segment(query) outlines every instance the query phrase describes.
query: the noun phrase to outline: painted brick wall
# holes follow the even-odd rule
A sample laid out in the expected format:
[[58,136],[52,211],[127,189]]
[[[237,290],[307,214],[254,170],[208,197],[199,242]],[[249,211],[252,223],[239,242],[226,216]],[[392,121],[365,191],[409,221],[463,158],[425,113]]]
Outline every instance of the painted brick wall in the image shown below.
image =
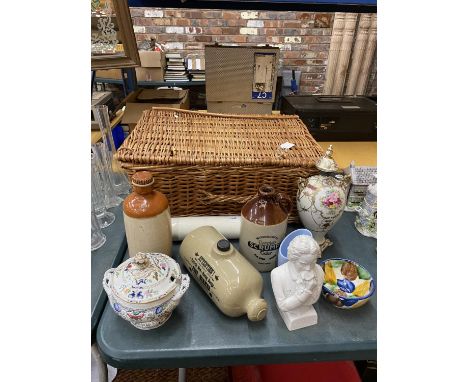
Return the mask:
[[241,45],[269,44],[280,47],[281,52],[280,65],[286,69],[294,69],[302,71],[300,87],[302,93],[317,94],[322,93],[324,82],[333,24],[333,13],[295,12],[215,10],[182,9],[166,8],[150,8],[134,7],[130,9],[137,43],[146,39],[155,38],[159,43],[164,43],[169,50],[179,49],[186,53],[203,53],[204,45],[216,42],[223,44],[231,43]]

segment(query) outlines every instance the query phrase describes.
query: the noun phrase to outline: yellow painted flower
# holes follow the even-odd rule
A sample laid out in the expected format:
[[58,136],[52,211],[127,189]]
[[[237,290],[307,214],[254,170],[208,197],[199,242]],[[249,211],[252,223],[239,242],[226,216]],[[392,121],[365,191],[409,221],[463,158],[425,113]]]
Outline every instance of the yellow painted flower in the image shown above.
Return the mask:
[[325,265],[325,272],[324,279],[326,283],[328,283],[336,285],[337,280],[336,277],[335,273],[332,266],[330,262],[327,262]]
[[355,288],[355,289],[353,292],[354,295],[358,297],[362,297],[366,295],[369,291],[370,285],[370,280],[367,280]]

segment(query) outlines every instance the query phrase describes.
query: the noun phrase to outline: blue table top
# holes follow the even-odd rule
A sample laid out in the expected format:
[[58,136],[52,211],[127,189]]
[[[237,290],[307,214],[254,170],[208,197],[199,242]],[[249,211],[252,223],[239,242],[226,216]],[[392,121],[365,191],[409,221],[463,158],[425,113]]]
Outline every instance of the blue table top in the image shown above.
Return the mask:
[[[269,309],[266,318],[259,322],[251,322],[245,317],[231,318],[222,314],[193,279],[189,289],[167,323],[161,327],[150,331],[139,330],[116,315],[108,303],[98,326],[97,342],[104,360],[110,365],[120,368],[165,368],[221,366],[241,364],[291,363],[296,362],[344,360],[376,359],[377,292],[366,305],[355,310],[339,310],[321,297],[314,306],[318,314],[318,325],[289,332],[277,309],[270,283],[270,273],[263,273],[264,285],[263,297],[268,301]],[[346,212],[328,236],[335,244],[324,251],[322,259],[341,257],[353,259],[369,270],[376,281],[376,240],[362,236],[354,227],[355,214]],[[179,243],[175,243],[173,253],[184,273],[188,273],[178,256]],[[297,227],[290,226],[289,231]],[[237,247],[237,241],[231,241]]]
[[109,209],[109,211],[115,214],[116,218],[113,224],[107,227],[102,230],[106,237],[106,242],[102,247],[91,253],[91,330],[92,338],[94,338],[98,323],[107,301],[107,296],[102,286],[102,282],[105,271],[120,264],[127,249],[127,245],[123,220],[122,206]]

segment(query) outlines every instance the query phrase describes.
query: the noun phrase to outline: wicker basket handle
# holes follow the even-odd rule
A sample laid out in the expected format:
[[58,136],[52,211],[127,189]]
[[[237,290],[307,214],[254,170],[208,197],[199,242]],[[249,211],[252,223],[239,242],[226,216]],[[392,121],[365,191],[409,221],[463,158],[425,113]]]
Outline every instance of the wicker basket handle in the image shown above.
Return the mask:
[[204,204],[210,204],[228,202],[233,202],[241,204],[245,204],[251,197],[252,199],[252,195],[248,196],[243,196],[223,195],[219,195],[215,194],[205,191],[201,191],[201,194],[205,197],[200,201]]

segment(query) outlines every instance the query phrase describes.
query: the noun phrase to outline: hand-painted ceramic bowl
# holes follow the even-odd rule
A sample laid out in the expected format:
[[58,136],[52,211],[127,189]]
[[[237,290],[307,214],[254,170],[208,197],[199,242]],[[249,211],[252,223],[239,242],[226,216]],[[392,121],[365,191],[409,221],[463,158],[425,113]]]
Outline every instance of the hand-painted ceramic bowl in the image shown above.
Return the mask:
[[374,294],[376,287],[372,276],[365,268],[352,260],[339,258],[332,258],[319,263],[324,271],[324,283],[322,287],[322,294],[324,298],[335,306],[342,309],[354,309],[363,305],[369,301],[370,297]]
[[291,242],[296,236],[301,235],[313,236],[311,232],[307,229],[296,229],[287,235],[282,241],[279,248],[278,259],[278,266],[282,265],[288,261],[287,252],[288,247]]

